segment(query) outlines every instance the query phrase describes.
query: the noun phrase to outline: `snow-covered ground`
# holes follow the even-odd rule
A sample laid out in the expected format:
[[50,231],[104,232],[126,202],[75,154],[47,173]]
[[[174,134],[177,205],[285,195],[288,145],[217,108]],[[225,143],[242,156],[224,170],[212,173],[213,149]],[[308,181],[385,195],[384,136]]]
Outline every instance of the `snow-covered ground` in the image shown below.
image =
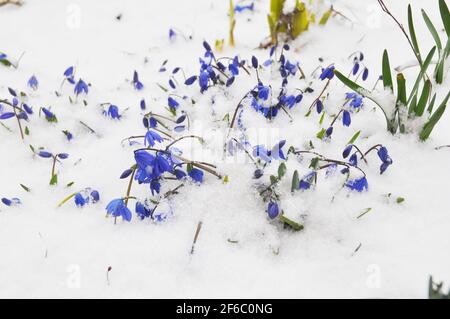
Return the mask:
[[[339,177],[326,179],[322,173],[314,190],[290,194],[290,182],[293,171],[297,169],[301,176],[308,172],[308,162],[300,163],[291,155],[288,160],[286,178],[280,185],[281,205],[289,217],[304,224],[301,232],[286,231],[267,217],[266,207],[256,191],[253,163],[212,158],[209,153],[220,154],[228,130],[223,118],[227,113],[231,117],[239,101],[256,83],[254,75],[248,76],[243,70],[230,90],[212,88],[200,95],[198,85],[184,86],[181,74],[177,74],[180,85],[174,92],[196,99],[195,106],[183,101],[181,106],[190,116],[190,132],[177,133],[201,135],[205,140],[203,146],[187,139],[176,146],[189,150],[182,156],[213,162],[221,174],[228,177],[228,184],[205,172],[205,183],[198,185],[188,182],[172,200],[173,216],[162,223],[138,219],[134,212],[134,201],[129,203],[134,215],[131,222],[106,218],[105,207],[111,200],[125,195],[129,179],[119,179],[120,174],[134,163],[133,152],[136,146],[120,142],[126,137],[145,134],[139,102],[145,97],[148,111],[171,116],[166,109],[168,94],[159,88],[157,82],[166,87],[171,70],[181,66],[187,76],[197,74],[205,40],[213,45],[216,39],[228,38],[228,0],[167,1],[120,0],[26,0],[22,7],[11,5],[0,7],[0,50],[15,58],[24,53],[17,69],[0,66],[0,99],[10,98],[8,87],[28,93],[28,103],[35,110],[28,123],[30,133],[22,142],[15,118],[2,121],[10,130],[0,126],[0,197],[19,198],[23,204],[11,207],[0,204],[0,297],[150,298],[273,297],[298,298],[325,297],[426,298],[429,276],[450,283],[450,206],[448,198],[450,186],[450,148],[434,149],[450,142],[450,112],[445,113],[427,142],[420,142],[415,134],[393,136],[386,131],[382,113],[368,99],[360,113],[352,115],[352,125],[346,128],[338,120],[330,142],[315,138],[321,127],[318,113],[303,116],[325,83],[309,75],[318,67],[335,63],[337,69],[348,72],[353,64],[347,57],[357,50],[365,53],[364,63],[370,71],[366,86],[371,87],[380,73],[382,51],[388,49],[393,67],[414,61],[414,57],[404,37],[391,19],[381,11],[376,0],[335,0],[334,7],[351,19],[351,24],[337,15],[324,26],[313,26],[293,43],[286,55],[292,61],[297,60],[308,77],[307,81],[297,79],[291,83],[303,89],[313,80],[314,93],[304,95],[302,102],[290,111],[293,121],[282,112],[271,122],[248,107],[241,118],[247,127],[272,138],[250,142],[270,146],[282,139],[300,150],[312,140],[316,151],[331,158],[342,159],[342,151],[352,136],[361,129],[357,145],[365,150],[378,143],[385,145],[394,162],[383,175],[379,175],[379,158],[372,152],[367,164],[360,164],[367,174],[370,190],[360,193],[339,188]],[[217,56],[236,56],[248,61],[254,54],[261,63],[269,57],[268,50],[256,49],[268,33],[266,18],[270,1],[255,1],[255,10],[236,14],[235,48],[226,47]],[[433,46],[433,40],[420,16],[420,8],[424,8],[436,25],[442,28],[437,1],[419,0],[385,0],[393,14],[406,25],[407,4],[412,3],[419,42],[424,55]],[[73,86],[65,83],[58,98],[64,70],[71,65],[76,66],[76,76],[91,84],[88,95],[71,104],[67,96],[73,96]],[[58,185],[49,186],[51,160],[33,155],[29,144],[53,152],[68,152],[69,158],[57,163]],[[347,89],[336,79],[332,79],[325,104],[327,124],[342,102]],[[70,194],[90,186],[100,192],[100,202],[78,208],[72,199],[57,209],[58,203]],[[116,104],[123,113],[120,121],[104,117],[101,102]],[[279,85],[279,74],[267,68],[261,71],[261,80]],[[148,186],[134,183],[131,194],[140,198],[151,195]],[[50,124],[39,112],[40,107],[50,107],[59,120]],[[437,90],[439,102],[448,91],[450,80],[449,75]],[[131,84],[135,69],[145,88],[137,92]],[[35,92],[26,85],[33,73],[40,82]],[[198,221],[203,223],[192,255],[191,248]],[[410,87],[418,68],[410,68],[405,71]],[[274,160],[265,171],[264,180],[279,167]],[[161,187],[164,192],[176,186],[177,182],[169,181]],[[80,119],[97,132],[93,135],[81,124]],[[168,40],[170,27],[177,33],[174,40]],[[63,133],[65,129],[75,137],[69,142]],[[167,72],[158,72],[165,59]],[[27,185],[32,191],[26,192],[19,184]],[[396,197],[406,200],[398,205]],[[369,207],[371,211],[357,219]]]

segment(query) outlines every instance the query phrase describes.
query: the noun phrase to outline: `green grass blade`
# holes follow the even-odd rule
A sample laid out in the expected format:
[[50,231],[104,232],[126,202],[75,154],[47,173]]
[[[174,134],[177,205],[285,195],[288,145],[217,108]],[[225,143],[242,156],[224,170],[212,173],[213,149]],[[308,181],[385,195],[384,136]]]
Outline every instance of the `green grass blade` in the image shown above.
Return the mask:
[[393,84],[392,79],[391,70],[388,53],[387,50],[384,50],[382,61],[382,75],[384,88],[389,88],[393,93]]
[[362,131],[357,131],[359,132],[356,132],[348,142],[347,145],[354,144],[354,143],[358,138],[361,132]]
[[422,140],[426,140],[430,135],[435,126],[438,122],[444,113],[447,105],[448,100],[450,96],[450,92],[449,92],[446,97],[438,108],[433,114],[425,125],[424,125],[420,134],[420,139]]
[[433,47],[428,54],[422,66],[413,88],[410,94],[410,96],[406,105],[408,105],[410,102],[413,96],[416,94],[421,80],[426,73],[427,70],[431,62],[437,47]]
[[403,106],[407,106],[408,104],[406,98],[406,81],[403,74],[402,73],[398,73],[400,74],[397,74],[397,105],[402,104]]
[[430,115],[432,113],[436,99],[436,93],[435,93],[427,109],[427,111]]
[[442,20],[448,37],[450,37],[450,15],[449,10],[445,2],[445,0],[439,0],[439,7]]
[[419,100],[415,109],[416,116],[421,116],[424,114],[425,108],[431,92],[431,81],[429,80],[427,80],[424,85],[421,96],[420,96]]
[[416,112],[417,106],[417,95],[414,95],[414,96],[411,101],[409,105],[409,108],[408,113],[411,114]]
[[413,47],[414,47],[415,52],[420,64],[422,64],[422,61],[420,51],[417,40],[414,25],[412,12],[411,5],[408,5],[408,23],[409,31]]
[[425,22],[429,30],[433,37],[439,51],[443,50],[442,49],[442,45],[438,34],[436,29],[428,16],[424,10],[422,8],[422,15]]

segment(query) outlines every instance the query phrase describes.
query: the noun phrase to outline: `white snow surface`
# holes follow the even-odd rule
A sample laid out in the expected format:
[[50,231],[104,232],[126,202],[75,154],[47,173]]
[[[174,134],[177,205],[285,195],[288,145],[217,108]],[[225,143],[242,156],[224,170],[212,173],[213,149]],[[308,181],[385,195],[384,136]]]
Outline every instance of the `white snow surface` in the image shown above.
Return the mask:
[[[331,141],[320,141],[315,136],[321,127],[316,112],[307,118],[303,115],[325,83],[308,76],[315,68],[335,63],[337,69],[349,71],[353,62],[346,57],[359,49],[365,53],[364,62],[371,72],[366,87],[372,86],[381,71],[381,56],[385,48],[389,50],[392,66],[396,67],[414,59],[406,40],[392,20],[382,12],[375,0],[333,0],[334,8],[346,14],[354,24],[335,16],[325,27],[313,26],[293,43],[286,57],[299,61],[315,90],[291,111],[293,122],[282,111],[271,123],[248,107],[242,118],[247,126],[273,135],[267,146],[286,138],[287,145],[302,148],[312,139],[317,151],[331,158],[342,159],[342,150],[356,131],[361,130],[357,145],[364,150],[379,142],[387,147],[394,163],[383,175],[379,175],[379,161],[375,153],[370,155],[368,165],[362,164],[368,176],[369,192],[357,193],[339,189],[339,177],[326,179],[320,174],[317,187],[311,191],[290,193],[290,179],[295,168],[303,175],[308,172],[308,161],[300,163],[289,157],[287,177],[280,186],[282,197],[281,206],[289,217],[303,222],[305,228],[300,232],[285,231],[267,218],[264,204],[256,191],[253,164],[215,160],[218,171],[230,178],[228,184],[207,173],[203,185],[187,184],[173,200],[174,216],[163,223],[141,221],[134,215],[130,223],[106,217],[105,207],[111,200],[125,195],[128,180],[119,180],[120,173],[133,164],[133,147],[120,144],[124,138],[145,133],[139,102],[144,97],[149,110],[166,115],[167,95],[155,83],[166,85],[170,69],[181,66],[187,75],[198,74],[203,39],[210,43],[228,36],[228,1],[210,0],[181,1],[105,0],[26,0],[23,6],[0,6],[0,50],[15,58],[25,52],[18,69],[0,67],[0,98],[8,98],[8,86],[29,93],[29,103],[35,111],[29,122],[30,135],[22,142],[14,119],[3,121],[13,132],[0,127],[0,197],[20,197],[22,205],[10,207],[0,204],[0,297],[53,298],[223,298],[227,297],[278,298],[427,298],[428,275],[450,283],[450,207],[448,196],[450,185],[450,148],[435,150],[437,146],[450,143],[449,111],[444,115],[427,142],[420,142],[414,134],[393,136],[387,132],[383,114],[367,99],[361,112],[353,115],[350,128],[337,123]],[[191,116],[191,132],[205,137],[205,145],[193,144],[192,159],[208,152],[220,154],[227,127],[221,120],[228,113],[232,114],[241,97],[256,84],[255,78],[242,73],[225,96],[221,89],[212,88],[201,96],[196,85],[190,87],[180,86],[178,93],[190,95],[198,101],[194,106],[186,103],[181,106]],[[235,48],[226,47],[218,56],[238,56],[247,60],[254,54],[261,62],[268,58],[268,50],[255,49],[268,34],[266,20],[270,1],[255,1],[255,11],[236,14]],[[421,0],[400,1],[387,0],[386,4],[405,26],[407,3],[412,3],[420,46],[425,55],[434,42],[419,14],[423,7],[442,30],[437,2]],[[65,68],[75,64],[77,75],[92,84],[86,99],[88,105],[68,103],[73,89],[65,84],[62,97],[56,97]],[[59,185],[49,186],[51,161],[32,155],[29,144],[54,152],[67,152],[71,156],[57,165]],[[102,197],[99,203],[78,209],[72,199],[60,208],[55,208],[63,198],[85,187],[97,189]],[[339,108],[347,91],[337,79],[333,79],[325,105],[327,123]],[[99,103],[110,102],[126,111],[120,121],[104,117]],[[51,107],[59,123],[48,123],[38,113],[39,107]],[[145,90],[135,91],[130,83],[134,69],[138,71]],[[148,186],[133,184],[132,195],[142,198],[150,193]],[[262,72],[262,78],[279,86],[279,76],[275,70]],[[28,78],[35,74],[41,86],[35,93],[26,86]],[[172,43],[168,37],[169,28],[181,31],[193,40],[185,40],[180,34]],[[198,221],[203,223],[193,255],[189,254]],[[439,102],[447,93],[449,76],[437,89]],[[404,72],[411,88],[417,69],[410,68]],[[385,199],[387,193],[406,198],[401,204]],[[265,171],[264,181],[278,168],[275,160]],[[65,138],[61,130],[70,130],[75,136],[70,143]],[[98,134],[90,134],[78,120],[88,123]],[[157,72],[166,58],[168,72]],[[163,192],[178,184],[171,182],[163,186]],[[369,206],[371,211],[360,218],[356,217]],[[20,187],[20,183],[32,188],[29,194]],[[308,83],[297,79],[298,87],[305,88]]]

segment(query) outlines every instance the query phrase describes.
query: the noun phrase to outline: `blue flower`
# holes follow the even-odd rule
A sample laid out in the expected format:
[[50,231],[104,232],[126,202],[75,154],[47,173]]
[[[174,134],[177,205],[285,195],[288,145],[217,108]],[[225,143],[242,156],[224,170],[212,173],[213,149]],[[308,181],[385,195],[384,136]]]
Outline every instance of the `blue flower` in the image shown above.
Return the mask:
[[79,80],[76,84],[74,88],[74,93],[77,95],[81,94],[83,91],[86,94],[88,94],[89,89],[87,84],[81,79],[79,79]]
[[66,137],[68,141],[71,141],[73,138],[73,134],[70,132],[66,130],[62,131],[63,133]]
[[12,198],[10,199],[6,198],[2,198],[1,200],[4,205],[9,206],[13,206],[20,205],[21,203],[20,199],[18,198]]
[[49,158],[53,157],[53,154],[49,152],[45,151],[39,151],[38,153],[38,157],[39,156],[43,158]]
[[33,114],[33,112],[32,108],[25,103],[24,102],[22,106],[26,113],[31,114],[29,115]]
[[254,3],[252,2],[251,4],[245,5],[235,5],[234,11],[239,13],[247,10],[252,11],[254,10]]
[[37,90],[39,85],[37,78],[34,76],[36,75],[32,75],[28,81],[28,86],[34,90]]
[[192,168],[189,172],[188,170],[188,174],[195,182],[200,183],[204,182],[203,181],[203,176],[204,174],[202,170],[196,168]]
[[8,90],[10,94],[14,97],[17,97],[17,94],[15,90],[9,87],[8,86]]
[[368,78],[369,72],[369,71],[366,67],[363,72],[362,77],[363,81],[364,81]]
[[169,40],[174,40],[175,36],[176,36],[176,32],[171,28],[169,30]]
[[349,159],[349,163],[353,166],[357,166],[358,161],[357,157],[357,153],[355,151],[355,153],[351,155]]
[[358,62],[354,63],[354,65],[352,69],[352,74],[355,75],[358,73],[359,67],[360,66]]
[[273,159],[277,160],[281,159],[286,160],[285,156],[282,149],[286,142],[285,140],[282,140],[273,147],[271,151],[271,155]]
[[377,152],[378,156],[382,162],[381,166],[380,167],[380,174],[383,174],[390,165],[392,165],[393,162],[391,158],[388,154],[388,151],[386,147],[383,146],[379,148]]
[[137,71],[134,71],[133,78],[133,82],[132,82],[135,89],[138,90],[142,90],[144,86],[139,80],[138,74]]
[[309,173],[302,178],[299,183],[299,189],[305,190],[309,189],[314,182],[315,182],[317,174],[315,171],[313,171]]
[[96,190],[92,190],[90,194],[90,196],[93,204],[94,203],[95,203],[99,201],[100,199],[100,195],[98,191]]
[[75,196],[74,200],[76,205],[76,206],[81,207],[83,207],[86,203],[86,199],[79,193],[78,192]]
[[197,80],[197,76],[193,75],[195,76],[192,76],[185,80],[185,85],[191,85]]
[[148,206],[146,203],[136,202],[135,209],[135,211],[139,218],[142,220],[146,218],[150,218],[152,215],[153,208],[148,207]]
[[348,181],[345,185],[347,187],[352,190],[354,190],[360,192],[367,190],[368,190],[368,182],[365,176],[360,178]]
[[317,100],[316,105],[316,110],[319,115],[323,110],[324,106],[323,108],[323,104],[321,100]]
[[146,134],[145,133],[144,144],[145,146],[150,145],[150,146],[154,146],[155,145],[155,141],[159,143],[163,142],[163,138],[157,133],[151,130],[148,130]]
[[168,106],[173,109],[177,109],[179,106],[178,100],[177,102],[174,98],[171,97],[168,97]]
[[346,146],[342,154],[343,158],[347,158],[351,152],[353,147],[353,146],[354,145],[350,144]]
[[267,212],[270,219],[275,219],[279,214],[279,208],[277,203],[272,201],[270,201],[268,205]]
[[155,191],[158,195],[159,194],[161,185],[157,179],[152,179],[150,183],[150,189],[153,196],[154,194]]
[[115,199],[113,200],[106,206],[107,214],[112,216],[115,217],[121,217],[128,222],[131,221],[132,216],[131,212],[125,204],[123,199],[121,198],[119,199]]
[[333,127],[332,126],[328,128],[325,133],[326,137],[330,137],[332,135],[333,131]]
[[327,79],[331,80],[334,76],[334,71],[335,67],[334,66],[330,66],[322,70],[322,74],[321,72],[320,79],[323,80]]
[[258,91],[258,98],[263,100],[266,101],[269,97],[270,92],[270,88],[261,84],[260,83],[257,87]]
[[346,93],[346,99],[349,100],[350,100],[350,106],[352,106],[354,108],[358,108],[362,105],[363,101],[363,97],[362,96],[352,92],[350,93]]
[[104,111],[103,113],[107,116],[111,117],[113,119],[120,119],[121,117],[120,113],[119,115],[119,110],[117,106],[115,105],[110,104],[109,108],[108,106],[108,111]]
[[141,99],[140,104],[140,106],[141,110],[145,110],[146,108],[146,104],[145,99]]
[[13,112],[7,112],[0,114],[0,120],[3,120],[11,118],[15,116],[15,113]]
[[342,122],[343,120],[343,125],[349,127],[351,123],[351,119],[350,112],[346,110],[344,110],[343,113]]
[[60,159],[67,159],[69,156],[69,154],[65,153],[60,153],[56,155],[58,156],[57,157]]
[[253,156],[258,157],[265,161],[266,162],[271,162],[271,159],[269,151],[262,145],[258,145],[254,147],[253,152]]
[[74,67],[72,66],[68,67],[64,72],[64,75],[67,79],[68,78],[73,76]]

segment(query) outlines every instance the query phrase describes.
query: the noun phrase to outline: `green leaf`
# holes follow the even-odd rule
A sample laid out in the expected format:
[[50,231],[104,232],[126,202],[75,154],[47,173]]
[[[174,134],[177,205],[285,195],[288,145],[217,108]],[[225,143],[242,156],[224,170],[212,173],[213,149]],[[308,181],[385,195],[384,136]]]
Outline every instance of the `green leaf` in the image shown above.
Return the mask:
[[398,108],[400,105],[407,106],[406,95],[406,81],[403,74],[402,73],[398,73],[400,74],[397,74],[397,91],[398,89],[397,96],[397,100],[396,102]]
[[271,185],[275,185],[279,180],[276,176],[272,175],[270,175],[270,179]]
[[322,125],[324,120],[325,114],[325,112],[322,112],[321,119],[320,117],[319,124]]
[[443,50],[442,49],[442,46],[441,41],[437,32],[437,31],[434,26],[430,19],[424,10],[423,9],[421,10],[423,18],[429,30],[433,37],[439,51]]
[[333,9],[331,8],[325,12],[321,18],[319,22],[319,25],[325,25],[329,19],[332,13],[333,13]]
[[57,206],[58,209],[60,207],[76,195],[78,193],[74,193],[70,195],[61,201]]
[[426,73],[427,69],[431,62],[437,47],[433,47],[428,54],[425,60],[422,65],[421,69],[417,77],[416,81],[412,90],[409,97],[408,102],[404,105],[408,105],[411,100],[413,96],[417,92],[420,82]]
[[295,192],[294,191],[299,189],[299,184],[300,180],[299,179],[299,175],[297,170],[295,170],[295,171],[292,178],[291,188],[291,192]]
[[75,182],[73,181],[71,182],[69,182],[66,186],[66,188],[68,188],[74,185]]
[[439,7],[442,20],[448,37],[450,37],[450,13],[448,8],[445,2],[445,0],[439,0]]
[[438,108],[433,114],[423,127],[421,132],[419,136],[422,141],[426,140],[430,135],[435,126],[440,119],[444,113],[446,108],[446,105],[450,96],[450,92],[449,92]]
[[361,132],[362,131],[357,131],[359,132],[356,132],[348,142],[346,145],[354,144],[354,143],[358,138]]
[[303,225],[292,220],[288,218],[283,214],[281,214],[279,218],[281,222],[282,222],[286,225],[293,229],[295,231],[301,231],[304,227]]
[[314,170],[317,169],[319,162],[320,158],[318,157],[314,157],[311,161],[309,167],[310,168]]
[[416,107],[415,112],[416,116],[422,116],[425,110],[426,105],[428,101],[431,91],[431,81],[429,80],[427,80],[424,85],[421,96],[420,97]]
[[417,40],[413,21],[413,17],[412,12],[411,5],[408,5],[408,23],[409,31],[412,43],[414,49],[418,60],[420,64],[421,65],[422,65],[422,61],[420,51]]
[[287,169],[285,163],[281,163],[278,168],[278,179],[281,179],[285,174]]
[[397,197],[396,202],[398,204],[400,204],[404,202],[405,200],[405,198],[401,197]]
[[382,75],[384,88],[389,88],[393,93],[393,85],[391,71],[388,54],[387,50],[384,50],[382,61]]
[[29,187],[25,186],[24,184],[20,184],[20,185],[26,192],[30,192],[31,191]]
[[186,167],[187,172],[190,173],[192,171],[193,167],[192,163],[188,163]]
[[309,16],[308,11],[304,3],[297,0],[296,3],[295,10],[292,17],[292,23],[290,27],[290,32],[293,39],[297,38],[300,34],[308,29],[309,23]]
[[50,184],[51,185],[56,185],[58,181],[57,176],[57,174],[55,174],[51,177]]
[[26,126],[24,131],[25,135],[29,135],[30,133],[28,126]]
[[416,112],[417,104],[417,95],[414,95],[413,99],[411,101],[409,106],[409,110],[408,113],[411,114]]
[[432,113],[433,109],[436,99],[436,93],[435,93],[427,109],[427,111],[430,115]]
[[316,135],[317,138],[322,139],[325,137],[326,131],[323,127]]

